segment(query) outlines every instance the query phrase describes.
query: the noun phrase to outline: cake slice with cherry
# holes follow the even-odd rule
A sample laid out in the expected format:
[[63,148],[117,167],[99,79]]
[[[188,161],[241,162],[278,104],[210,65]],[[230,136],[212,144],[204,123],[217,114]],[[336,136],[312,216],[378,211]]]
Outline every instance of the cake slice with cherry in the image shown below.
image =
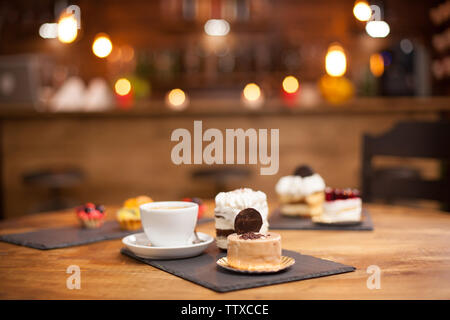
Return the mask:
[[362,202],[359,191],[355,189],[334,189],[328,187],[325,191],[325,201],[323,205],[323,210],[322,214],[312,217],[313,222],[330,224],[339,223],[357,223],[361,221],[362,206]]

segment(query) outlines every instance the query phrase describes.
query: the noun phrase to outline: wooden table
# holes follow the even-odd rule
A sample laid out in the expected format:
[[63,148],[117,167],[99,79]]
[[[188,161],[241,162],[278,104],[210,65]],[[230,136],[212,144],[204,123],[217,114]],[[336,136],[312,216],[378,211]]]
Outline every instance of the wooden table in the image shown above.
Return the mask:
[[[433,210],[377,205],[368,205],[375,225],[375,231],[278,231],[282,236],[283,248],[355,266],[358,270],[350,273],[226,293],[217,293],[119,254],[122,244],[120,240],[105,241],[83,246],[43,251],[0,242],[0,299],[7,299],[450,299],[450,214]],[[76,223],[72,210],[29,216],[0,223],[0,234],[30,231],[35,229],[70,225]],[[70,290],[66,288],[66,281],[69,276],[65,271],[69,265],[78,265],[81,269],[81,290]],[[369,290],[366,284],[369,275],[366,271],[371,264],[381,267],[381,288]],[[198,231],[214,234],[214,222],[198,226]],[[208,215],[212,214],[213,205],[209,205]]]

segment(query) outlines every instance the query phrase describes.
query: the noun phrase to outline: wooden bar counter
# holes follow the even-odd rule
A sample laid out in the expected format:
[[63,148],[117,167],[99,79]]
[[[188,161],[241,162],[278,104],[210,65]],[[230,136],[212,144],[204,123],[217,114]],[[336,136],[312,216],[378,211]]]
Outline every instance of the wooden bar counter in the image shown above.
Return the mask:
[[[170,110],[161,102],[153,101],[146,104],[137,105],[130,110],[117,110],[102,112],[44,112],[26,111],[24,106],[10,106],[9,111],[0,111],[1,137],[1,157],[3,196],[3,218],[17,217],[32,212],[34,207],[48,198],[48,190],[34,188],[23,183],[23,174],[48,168],[68,166],[78,168],[84,173],[85,179],[82,184],[69,190],[67,194],[80,203],[91,201],[102,203],[114,203],[139,194],[147,194],[156,199],[178,199],[195,196],[203,198],[215,197],[213,182],[202,180],[193,180],[193,173],[197,170],[208,170],[209,165],[175,165],[171,160],[171,152],[176,143],[171,141],[171,133],[178,128],[184,128],[192,132],[194,120],[202,120],[203,129],[216,128],[223,132],[227,129],[279,129],[279,172],[274,175],[260,175],[259,165],[238,165],[249,170],[251,175],[244,179],[231,181],[225,187],[230,190],[245,186],[264,191],[270,198],[274,193],[274,186],[281,176],[289,174],[300,164],[308,164],[323,177],[330,187],[360,187],[362,135],[384,133],[400,121],[434,121],[450,114],[450,100],[446,97],[428,98],[359,98],[338,106],[323,104],[312,107],[287,108],[278,101],[269,101],[259,110],[250,110],[241,105],[238,99],[192,99],[188,109],[178,112]],[[426,178],[434,179],[439,172],[439,163],[414,159],[402,159],[401,165],[409,165],[419,168]],[[388,164],[395,166],[399,163],[388,159]]]
[[[440,211],[381,205],[366,205],[371,213],[375,228],[373,232],[359,231],[278,231],[282,236],[283,248],[322,258],[329,259],[356,267],[356,272],[226,293],[217,293],[152,267],[133,260],[120,254],[122,244],[120,239],[69,248],[43,251],[0,242],[0,299],[450,299],[450,215]],[[0,223],[0,234],[23,232],[44,228],[73,225],[77,223],[73,210],[68,210],[6,220]],[[79,265],[81,270],[81,289],[71,290],[66,288],[66,280],[70,275],[65,270],[71,265]],[[381,268],[381,289],[368,289],[366,283],[369,275],[366,271],[371,264]],[[214,236],[214,222],[198,226],[198,230]],[[214,206],[210,200],[207,214],[211,217]],[[112,219],[117,208],[108,207]],[[276,204],[271,202],[270,207],[274,208]]]

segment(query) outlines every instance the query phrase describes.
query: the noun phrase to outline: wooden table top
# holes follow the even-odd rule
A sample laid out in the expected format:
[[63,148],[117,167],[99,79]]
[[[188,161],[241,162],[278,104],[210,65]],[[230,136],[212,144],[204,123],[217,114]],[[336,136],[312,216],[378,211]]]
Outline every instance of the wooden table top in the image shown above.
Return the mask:
[[[321,231],[281,230],[283,248],[354,266],[357,271],[338,275],[225,293],[218,293],[126,257],[118,252],[123,246],[120,239],[74,247],[44,251],[0,242],[0,299],[450,299],[450,214],[434,210],[380,205],[366,205],[371,212],[375,231]],[[27,216],[0,222],[0,234],[23,232],[44,228],[72,225],[77,223],[73,210]],[[81,269],[81,290],[69,290],[66,286],[68,275],[65,270],[71,265],[78,265]],[[370,265],[377,265],[381,270],[381,289],[371,289],[366,286],[369,275],[366,271]],[[199,225],[198,230],[214,236],[214,222]],[[110,207],[109,217],[113,218],[116,207]],[[210,202],[208,214],[212,214],[213,206]]]

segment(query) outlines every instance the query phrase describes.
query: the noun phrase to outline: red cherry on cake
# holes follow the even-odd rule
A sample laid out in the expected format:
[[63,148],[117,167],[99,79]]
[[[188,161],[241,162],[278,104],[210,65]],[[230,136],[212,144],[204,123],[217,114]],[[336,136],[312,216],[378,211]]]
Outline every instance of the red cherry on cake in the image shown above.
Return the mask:
[[328,187],[325,190],[325,197],[326,201],[331,201],[335,200],[334,194],[334,190],[332,188]]
[[96,207],[94,203],[86,203],[85,205],[85,209],[86,208],[96,209],[94,208]]
[[348,199],[353,197],[353,194],[351,189],[349,188],[345,188],[347,189],[344,189],[342,193],[343,195],[343,199]]
[[339,200],[343,199],[343,193],[341,189],[335,189],[334,192],[335,200]]

